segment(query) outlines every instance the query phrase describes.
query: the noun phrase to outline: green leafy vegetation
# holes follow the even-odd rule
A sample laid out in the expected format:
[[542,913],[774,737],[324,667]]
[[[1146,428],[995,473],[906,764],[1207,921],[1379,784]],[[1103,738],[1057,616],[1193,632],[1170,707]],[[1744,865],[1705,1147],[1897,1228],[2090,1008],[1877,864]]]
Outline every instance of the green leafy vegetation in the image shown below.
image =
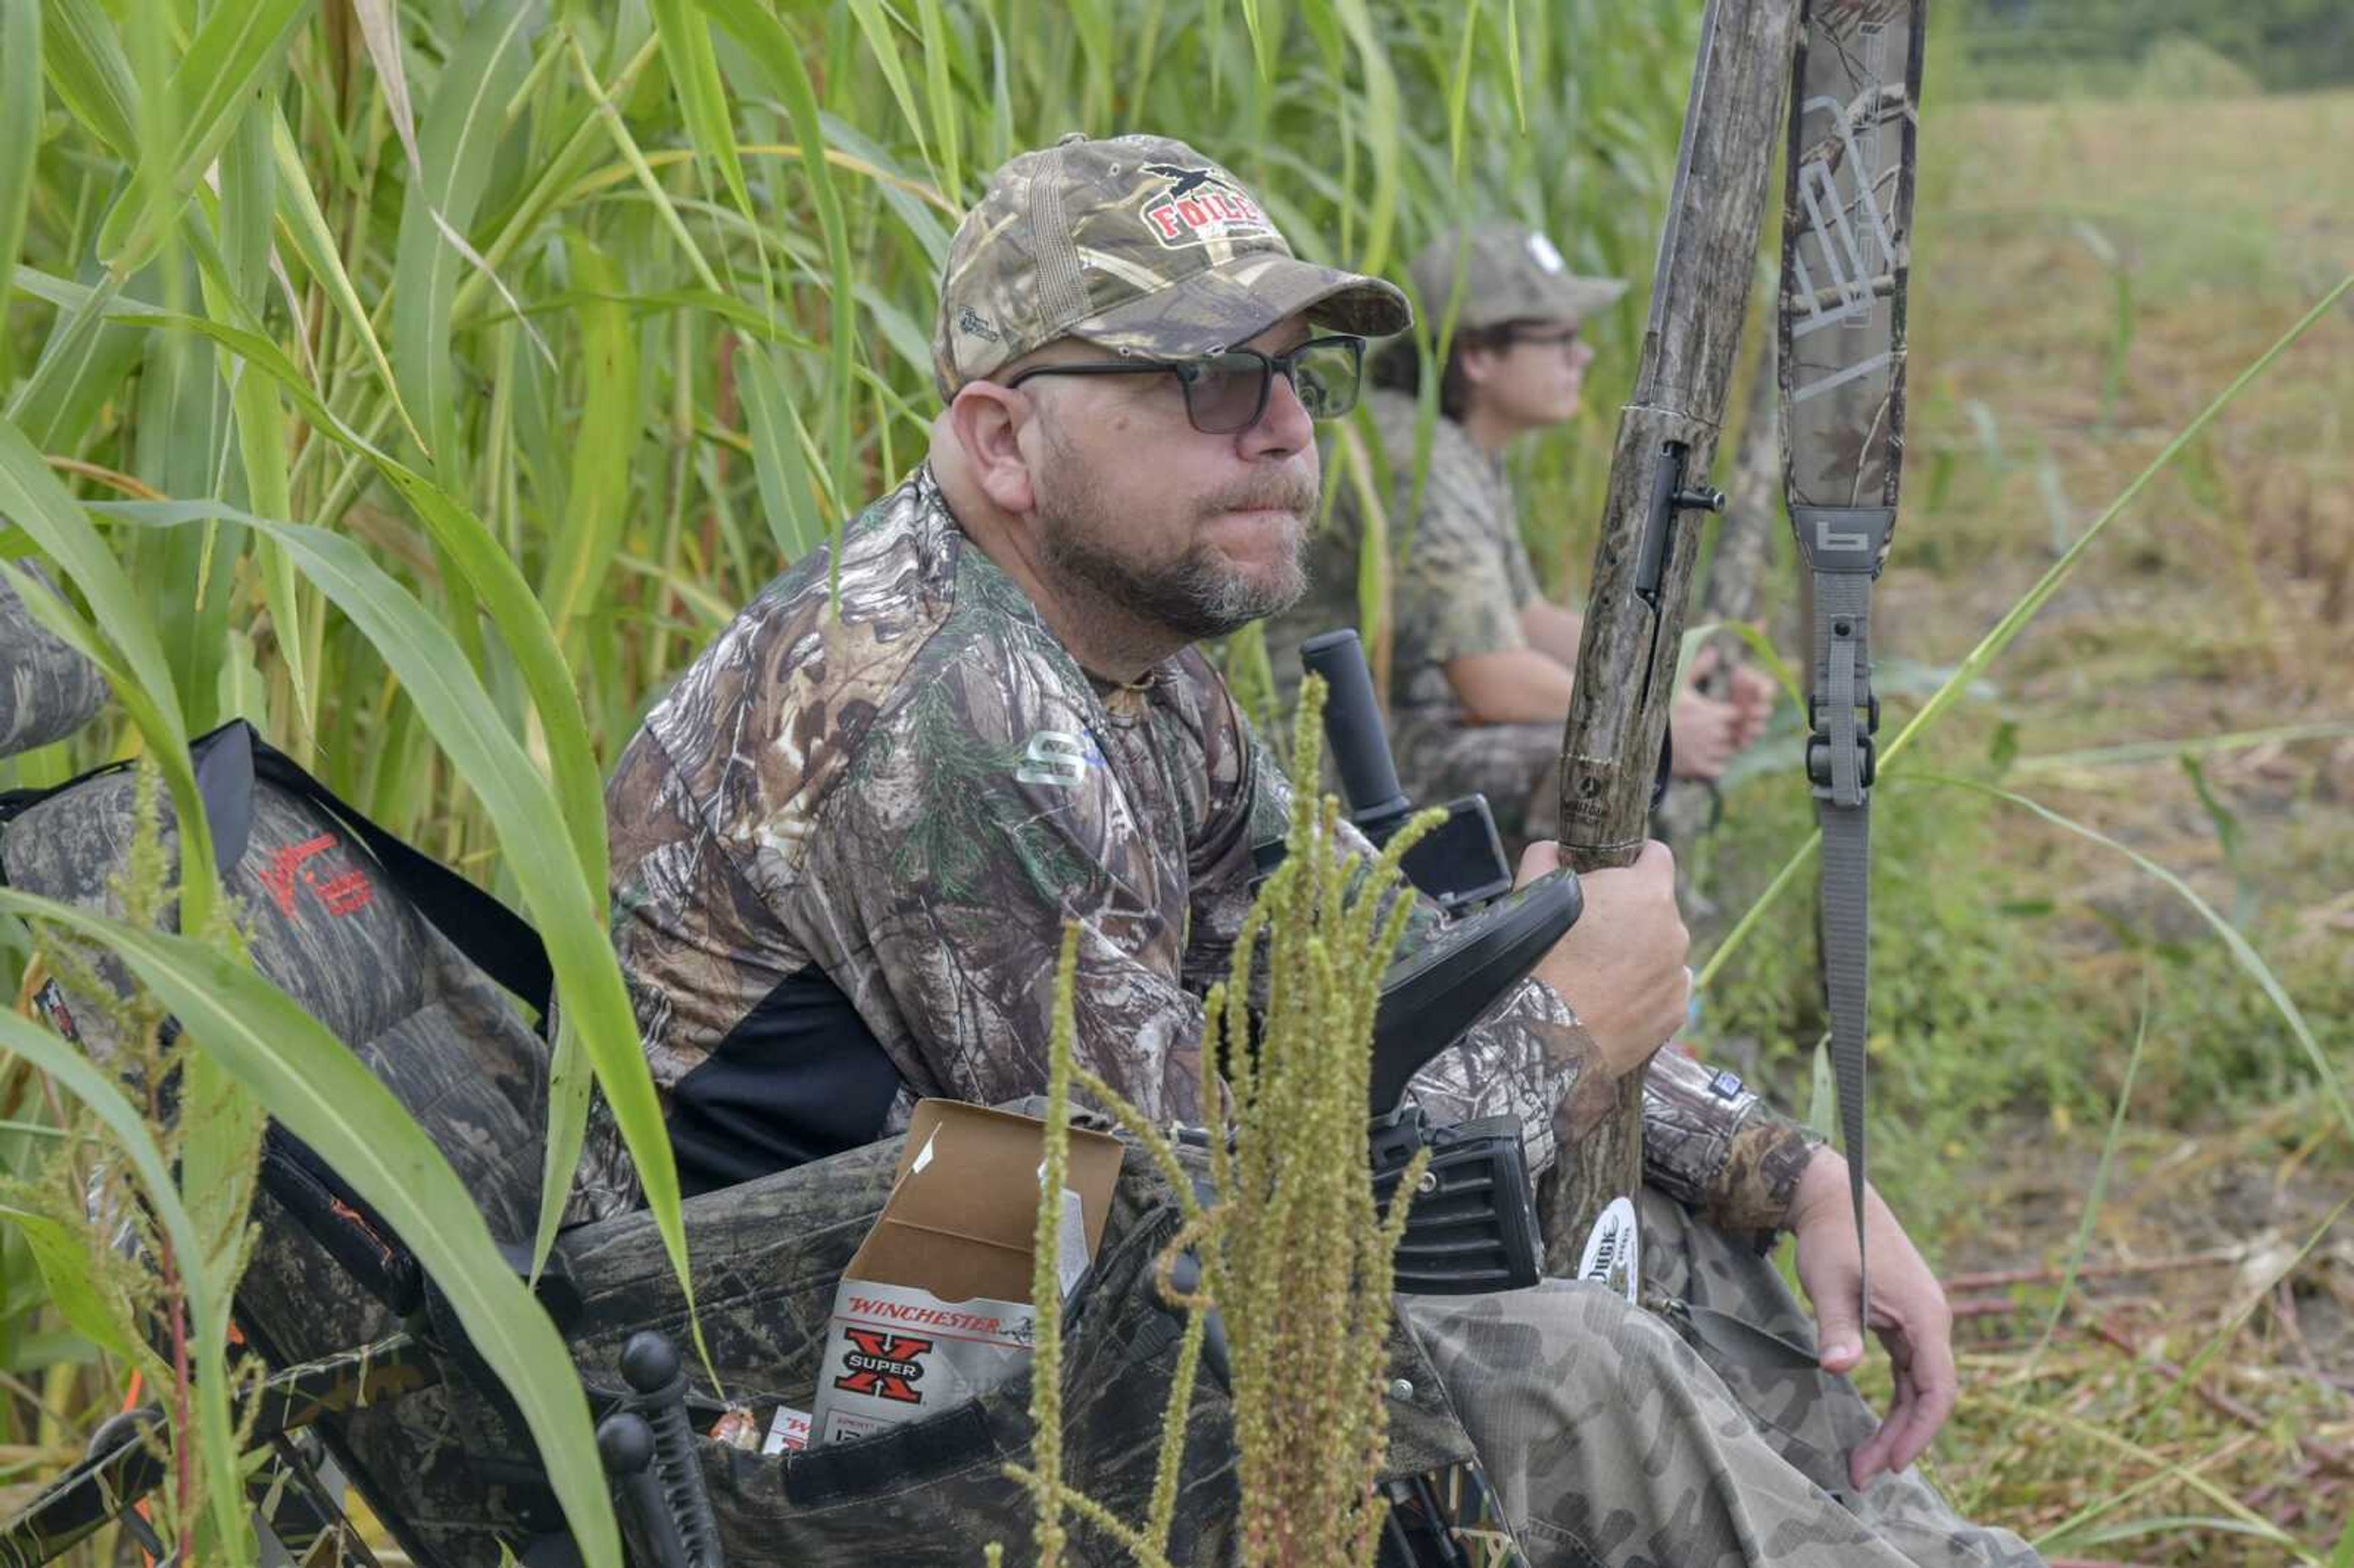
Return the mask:
[[[1250,182],[1307,256],[1384,271],[1448,222],[1510,215],[1547,229],[1577,270],[1637,281],[1596,322],[1588,416],[1516,457],[1532,551],[1550,584],[1574,593],[1592,548],[1617,403],[1631,379],[1700,8],[1579,0],[1152,0],[1131,7],[930,0],[778,9],[747,0],[238,6],[186,0],[0,0],[0,556],[44,557],[71,587],[58,626],[107,662],[121,702],[82,736],[0,767],[0,782],[41,783],[138,751],[196,833],[186,736],[242,715],[367,813],[503,893],[546,932],[564,976],[567,1036],[613,1103],[675,1246],[676,1184],[608,947],[600,776],[652,699],[743,601],[921,455],[929,421],[932,289],[958,215],[1004,156],[1070,129],[1182,135]],[[1967,1299],[1968,1389],[1940,1472],[1967,1507],[2074,1552],[2200,1563],[2346,1553],[2349,1484],[2304,1444],[2354,1442],[2354,1271],[2334,1209],[2349,1151],[2329,1088],[2354,1069],[2349,658],[2354,551],[2344,423],[2354,379],[2344,298],[2166,461],[1992,662],[1956,688],[1878,799],[1877,1169]],[[2345,8],[1989,5],[1933,36],[1915,279],[1908,500],[1883,599],[1891,654],[1954,669],[2218,394],[2345,278],[2354,97],[2245,95],[2343,77]],[[68,1165],[98,1160],[160,1192],[146,1119],[107,1116],[26,1023],[0,1067],[0,1159],[15,1210],[0,1234],[0,1491],[57,1474],[150,1361],[91,1300],[154,1303],[154,1282],[96,1264],[60,1186]],[[1765,895],[1808,828],[1787,771],[1735,787],[1703,883],[1728,919],[1758,910],[1708,994],[1707,1045],[1750,1049],[1797,1105],[1819,1028],[1807,898]],[[221,1066],[208,1168],[234,1170],[243,1097],[291,1122],[338,1057],[225,952],[105,928]],[[502,1365],[559,1451],[587,1454],[577,1390],[539,1345]],[[183,1293],[199,1359],[222,1351],[199,1292],[231,1274],[225,1206],[191,1213]],[[1919,769],[1998,786],[2131,849],[2200,893],[2274,982],[2158,877],[2079,832]],[[235,1460],[224,1383],[186,1499]],[[227,935],[196,852],[183,928]],[[323,1154],[365,1166],[364,1139],[312,1107]],[[592,1479],[573,1471],[577,1524],[610,1545]],[[22,981],[34,928],[10,924],[1,980]],[[551,1147],[577,1150],[586,1096],[565,1096]],[[1348,429],[1327,466],[1372,482]]]

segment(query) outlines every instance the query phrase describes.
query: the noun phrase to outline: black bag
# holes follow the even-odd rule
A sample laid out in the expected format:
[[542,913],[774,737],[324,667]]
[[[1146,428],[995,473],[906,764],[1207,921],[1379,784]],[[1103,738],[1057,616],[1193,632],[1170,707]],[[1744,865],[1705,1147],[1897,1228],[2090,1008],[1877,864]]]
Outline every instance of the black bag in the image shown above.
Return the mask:
[[[255,968],[334,1032],[386,1084],[441,1150],[479,1205],[494,1238],[522,1264],[535,1229],[542,1180],[548,1049],[508,993],[545,1011],[551,986],[546,955],[535,932],[503,904],[362,817],[239,721],[200,737],[191,747],[225,891],[238,901]],[[275,1125],[265,1135],[257,1204],[258,1243],[234,1304],[240,1331],[275,1368],[351,1351],[383,1338],[430,1301],[427,1285],[400,1241],[314,1152]],[[496,1542],[479,1527],[558,1523],[535,1470],[480,1472],[467,1479],[468,1505],[422,1461],[420,1430],[491,1434],[504,1425],[496,1394],[452,1378],[399,1401],[325,1419],[321,1432],[355,1484],[419,1562],[495,1563]],[[121,916],[113,884],[133,835],[135,779],[119,764],[52,789],[0,795],[0,878],[26,891]],[[106,1013],[51,979],[35,996],[52,1024],[102,1065],[119,1053]],[[106,981],[127,990],[128,975],[111,955],[76,943]],[[175,853],[176,828],[167,797],[160,808],[166,856]],[[437,1493],[444,1508],[406,1506]]]

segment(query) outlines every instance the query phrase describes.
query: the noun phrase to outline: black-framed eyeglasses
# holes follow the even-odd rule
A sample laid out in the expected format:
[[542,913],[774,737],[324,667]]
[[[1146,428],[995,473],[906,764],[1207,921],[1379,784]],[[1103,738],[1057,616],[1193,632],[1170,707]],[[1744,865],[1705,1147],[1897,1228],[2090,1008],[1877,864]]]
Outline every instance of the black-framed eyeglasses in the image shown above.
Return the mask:
[[1274,376],[1280,374],[1290,385],[1312,419],[1328,420],[1344,416],[1356,406],[1361,389],[1365,339],[1346,334],[1313,337],[1286,353],[1271,355],[1242,347],[1189,361],[1129,360],[1045,365],[1026,370],[1005,383],[1011,388],[1039,376],[1169,374],[1178,378],[1190,423],[1204,434],[1231,434],[1252,429],[1265,415]]

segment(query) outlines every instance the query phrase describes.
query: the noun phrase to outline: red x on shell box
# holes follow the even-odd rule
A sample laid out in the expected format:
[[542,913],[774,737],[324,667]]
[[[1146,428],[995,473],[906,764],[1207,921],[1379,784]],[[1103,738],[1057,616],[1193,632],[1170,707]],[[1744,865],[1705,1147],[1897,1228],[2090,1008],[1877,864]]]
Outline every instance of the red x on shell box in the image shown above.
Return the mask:
[[[1044,1152],[1044,1124],[1034,1118],[960,1102],[928,1098],[915,1107],[892,1195],[839,1283],[811,1415],[815,1442],[856,1436],[941,1410],[1020,1374],[1031,1358],[1036,1311],[1030,1301]],[[1057,1271],[1066,1294],[1090,1264],[1099,1245],[1122,1158],[1119,1141],[1105,1133],[1072,1128]]]

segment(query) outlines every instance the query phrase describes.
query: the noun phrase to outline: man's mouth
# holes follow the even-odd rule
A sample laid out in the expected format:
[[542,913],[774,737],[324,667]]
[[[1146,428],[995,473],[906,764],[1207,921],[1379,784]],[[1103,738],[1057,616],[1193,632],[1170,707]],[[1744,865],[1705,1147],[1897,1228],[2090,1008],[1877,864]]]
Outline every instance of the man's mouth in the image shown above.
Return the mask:
[[1317,488],[1311,483],[1297,482],[1269,476],[1256,482],[1236,485],[1233,489],[1205,496],[1202,504],[1204,516],[1232,514],[1245,514],[1283,513],[1301,518],[1312,515],[1318,501]]
[[1288,505],[1262,499],[1221,510],[1204,521],[1196,544],[1235,567],[1255,568],[1263,563],[1295,559],[1302,548],[1308,526],[1307,518]]
[[1263,493],[1217,499],[1204,510],[1207,517],[1234,516],[1257,520],[1279,514],[1301,523],[1314,513],[1315,498],[1311,495],[1303,500],[1297,495]]

